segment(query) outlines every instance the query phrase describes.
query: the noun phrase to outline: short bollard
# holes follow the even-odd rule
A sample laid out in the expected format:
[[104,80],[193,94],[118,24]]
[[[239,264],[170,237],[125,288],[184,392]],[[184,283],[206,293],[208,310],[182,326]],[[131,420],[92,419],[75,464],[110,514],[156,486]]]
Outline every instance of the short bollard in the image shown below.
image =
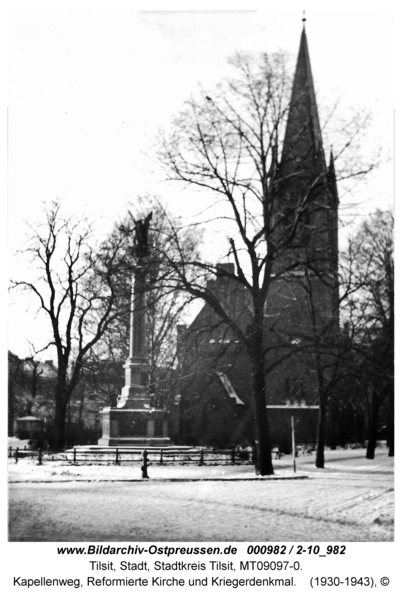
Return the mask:
[[42,450],[40,447],[38,450],[38,464],[41,465],[42,465]]
[[204,453],[203,449],[201,449],[200,454],[200,465],[201,467],[204,463]]
[[143,455],[143,464],[141,467],[142,474],[142,478],[149,478],[147,468],[148,470],[148,454],[147,450],[144,450]]
[[17,447],[14,454],[15,459],[15,463],[18,463],[19,453],[18,455],[19,448]]
[[235,464],[235,448],[233,448],[232,451],[231,456],[231,460],[232,464]]

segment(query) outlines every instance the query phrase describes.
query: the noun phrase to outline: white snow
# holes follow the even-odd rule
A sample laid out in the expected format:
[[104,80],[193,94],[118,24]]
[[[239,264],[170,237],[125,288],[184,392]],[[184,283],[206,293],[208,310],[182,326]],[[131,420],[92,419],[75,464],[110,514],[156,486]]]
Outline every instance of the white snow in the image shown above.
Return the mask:
[[315,469],[313,456],[297,458],[297,474],[293,474],[293,459],[289,455],[274,461],[275,477],[255,477],[252,465],[185,466],[149,464],[149,480],[142,480],[139,463],[116,465],[95,464],[73,465],[69,461],[47,460],[46,454],[43,465],[39,466],[34,458],[23,458],[17,463],[9,457],[9,514],[10,540],[29,541],[122,541],[126,540],[147,541],[228,541],[392,541],[394,518],[394,460],[388,457],[386,448],[378,448],[374,460],[366,460],[364,449],[326,451],[326,469]]

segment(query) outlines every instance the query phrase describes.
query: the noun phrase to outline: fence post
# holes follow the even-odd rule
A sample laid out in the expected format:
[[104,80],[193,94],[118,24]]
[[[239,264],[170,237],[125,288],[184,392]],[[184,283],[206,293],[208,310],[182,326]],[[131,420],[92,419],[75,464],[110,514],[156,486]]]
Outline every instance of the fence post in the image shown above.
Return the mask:
[[200,465],[203,465],[204,463],[204,451],[205,450],[201,449],[200,454]]
[[296,471],[296,457],[297,455],[295,441],[295,431],[294,422],[294,418],[292,415],[291,420],[291,426],[292,444],[293,464],[293,468],[295,473]]
[[232,464],[235,464],[235,447],[233,447],[232,452]]
[[18,463],[18,458],[19,458],[18,454],[19,448],[17,447],[14,454],[15,458],[15,463]]
[[40,447],[38,450],[38,464],[41,465],[42,465],[42,450]]
[[76,463],[76,448],[74,448],[73,451],[73,462]]
[[9,446],[9,457],[11,458],[13,456],[12,453],[12,446]]
[[116,447],[115,454],[116,455],[115,460],[115,464],[117,465],[119,464],[118,455],[119,450],[118,447]]
[[148,466],[148,453],[146,449],[144,449],[143,454],[143,464],[141,468],[142,474],[142,478],[148,478],[148,474],[147,470]]
[[163,464],[163,449],[161,449],[160,452],[160,464]]

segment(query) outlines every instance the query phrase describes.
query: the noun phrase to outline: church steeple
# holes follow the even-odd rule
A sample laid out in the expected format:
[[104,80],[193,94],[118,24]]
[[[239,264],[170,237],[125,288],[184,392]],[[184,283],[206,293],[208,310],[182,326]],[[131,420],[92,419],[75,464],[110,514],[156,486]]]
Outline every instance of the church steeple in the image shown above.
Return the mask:
[[315,165],[315,169],[325,170],[325,160],[315,92],[304,22],[303,27],[293,84],[283,148],[283,163],[309,159],[309,168]]
[[293,264],[299,260],[303,264],[307,259],[317,270],[328,271],[336,271],[337,241],[337,220],[338,198],[333,155],[327,170],[308,46],[304,22],[291,93],[291,97],[280,162],[274,176],[272,190],[277,221],[281,225],[278,229],[279,246],[289,233],[292,237],[281,257],[281,268],[285,263]]

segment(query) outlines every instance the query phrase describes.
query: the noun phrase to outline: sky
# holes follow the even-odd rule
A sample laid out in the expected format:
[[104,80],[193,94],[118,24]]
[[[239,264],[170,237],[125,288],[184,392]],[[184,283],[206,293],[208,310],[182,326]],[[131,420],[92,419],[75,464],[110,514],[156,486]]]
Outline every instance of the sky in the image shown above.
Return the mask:
[[[58,200],[67,213],[86,216],[106,227],[124,214],[127,204],[143,193],[157,193],[175,214],[190,214],[198,200],[187,191],[167,184],[153,157],[158,127],[166,127],[190,95],[197,92],[200,84],[210,90],[229,73],[227,60],[235,51],[272,52],[281,49],[296,57],[302,25],[300,9],[278,11],[201,11],[137,12],[104,10],[82,11],[16,11],[9,14],[8,47],[8,223],[9,277],[26,272],[27,264],[23,254],[16,254],[24,247],[27,224],[40,220],[43,204]],[[393,14],[390,10],[307,10],[306,29],[317,96],[331,102],[341,96],[342,107],[371,106],[373,113],[373,125],[367,140],[367,152],[381,145],[385,157],[393,157],[393,55]],[[14,297],[9,309],[9,349],[23,357],[28,352],[27,339],[44,340],[47,334],[34,306],[23,295]],[[391,160],[378,170],[365,186],[354,192],[368,213],[377,206],[387,207],[393,204],[393,169]]]

